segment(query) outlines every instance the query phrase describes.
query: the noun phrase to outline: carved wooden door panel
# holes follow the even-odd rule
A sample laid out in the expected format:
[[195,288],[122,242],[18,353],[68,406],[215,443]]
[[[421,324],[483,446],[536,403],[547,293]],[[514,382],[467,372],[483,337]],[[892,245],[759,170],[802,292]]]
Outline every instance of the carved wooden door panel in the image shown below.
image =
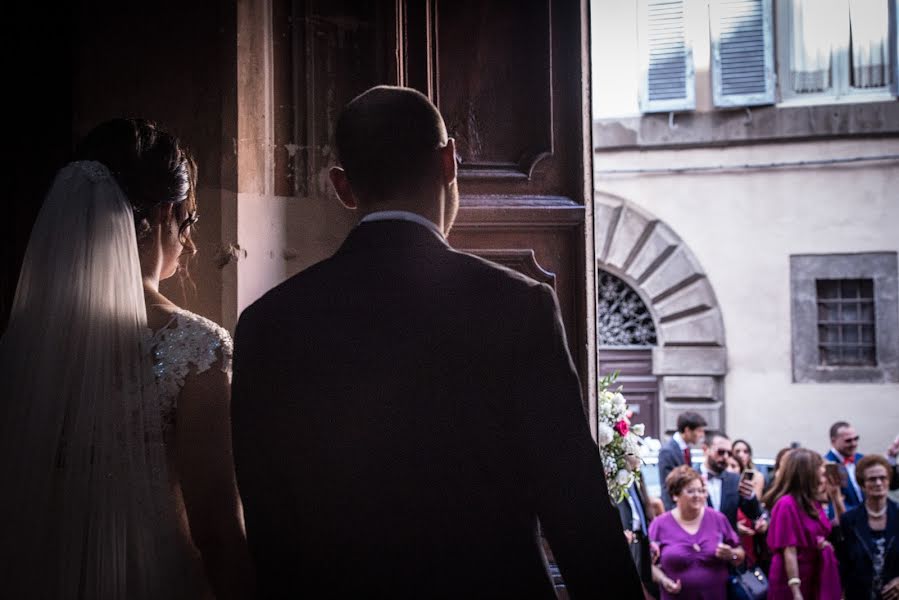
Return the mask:
[[[451,245],[519,270],[556,288],[572,353],[587,386],[587,287],[593,279],[586,271],[585,198],[590,197],[590,146],[586,0],[309,0],[287,0],[274,15],[292,15],[293,45],[280,44],[284,37],[275,32],[276,107],[290,106],[277,91],[295,89],[293,110],[276,124],[276,138],[304,140],[298,147],[275,144],[276,187],[297,195],[329,193],[323,187],[322,168],[333,159],[327,150],[338,108],[372,84],[383,83],[411,86],[428,95],[442,111],[461,160],[459,180],[462,208],[450,238]],[[291,77],[279,77],[278,65],[288,65]]]
[[406,4],[417,8],[406,23],[407,83],[429,94],[444,115],[451,138],[455,138],[461,162],[459,180],[462,208],[450,238],[452,245],[508,266],[553,286],[558,295],[571,349],[586,384],[587,340],[584,205],[589,193],[589,114],[586,104],[586,4],[578,0],[490,0],[409,0]]
[[598,374],[600,378],[615,372],[619,373],[613,388],[622,385],[629,409],[633,411],[632,423],[643,423],[645,427],[645,434],[650,437],[660,439],[658,401],[659,387],[657,378],[652,372],[652,348],[618,347],[600,347],[597,353],[599,365]]

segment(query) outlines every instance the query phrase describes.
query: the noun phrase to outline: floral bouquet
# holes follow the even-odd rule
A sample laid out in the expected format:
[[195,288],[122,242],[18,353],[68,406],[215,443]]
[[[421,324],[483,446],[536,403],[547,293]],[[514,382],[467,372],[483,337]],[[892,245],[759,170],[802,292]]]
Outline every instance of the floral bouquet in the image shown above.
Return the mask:
[[600,379],[597,403],[597,412],[598,420],[597,441],[601,454],[610,496],[613,502],[617,503],[624,499],[640,470],[646,450],[642,437],[644,430],[644,424],[631,424],[630,419],[631,413],[627,408],[627,401],[620,392],[621,386],[613,390],[609,389],[618,375],[617,371]]

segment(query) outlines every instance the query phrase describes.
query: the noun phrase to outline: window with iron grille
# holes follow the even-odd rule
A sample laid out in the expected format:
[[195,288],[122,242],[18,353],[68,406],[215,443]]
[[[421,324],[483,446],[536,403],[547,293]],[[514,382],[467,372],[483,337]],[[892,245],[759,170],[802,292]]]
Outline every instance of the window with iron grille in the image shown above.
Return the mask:
[[819,365],[824,366],[873,366],[877,365],[875,334],[875,307],[874,284],[873,279],[816,279]]
[[791,331],[793,381],[797,383],[899,383],[899,254],[893,251],[842,254],[790,255]]

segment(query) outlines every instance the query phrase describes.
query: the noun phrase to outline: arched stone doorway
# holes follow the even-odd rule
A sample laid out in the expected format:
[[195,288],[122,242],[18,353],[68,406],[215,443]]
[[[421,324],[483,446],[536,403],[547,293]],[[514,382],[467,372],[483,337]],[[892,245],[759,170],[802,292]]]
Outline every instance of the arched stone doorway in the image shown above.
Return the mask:
[[[631,369],[643,370],[636,375],[644,379],[628,381],[622,377],[626,397],[630,389],[636,399],[652,405],[653,399],[646,397],[650,380],[655,380],[657,392],[652,418],[643,412],[638,418],[660,434],[673,431],[678,413],[692,409],[704,415],[712,428],[724,428],[723,379],[726,373],[726,352],[723,322],[717,300],[704,271],[683,240],[666,224],[624,199],[596,192],[594,200],[594,228],[597,263],[597,283],[606,272],[627,285],[640,299],[649,315],[655,336],[653,342],[623,345],[620,349],[631,348],[630,357],[626,353],[608,354],[616,349],[598,339],[598,373],[605,373],[613,369],[604,367],[603,362],[628,361]],[[604,317],[597,312],[598,338]],[[597,304],[603,302],[600,289],[597,294]]]

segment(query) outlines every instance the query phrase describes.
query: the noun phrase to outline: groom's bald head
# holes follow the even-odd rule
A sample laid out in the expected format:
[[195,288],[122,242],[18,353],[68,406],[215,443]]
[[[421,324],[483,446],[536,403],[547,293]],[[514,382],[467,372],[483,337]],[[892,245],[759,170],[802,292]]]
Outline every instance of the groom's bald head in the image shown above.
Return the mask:
[[421,93],[413,89],[390,86],[377,86],[359,95],[346,106],[339,117],[336,129],[336,146],[338,158],[354,191],[361,201],[383,201],[403,195],[420,193],[440,183],[440,168],[437,149],[447,144],[447,134],[444,122],[437,108]]

